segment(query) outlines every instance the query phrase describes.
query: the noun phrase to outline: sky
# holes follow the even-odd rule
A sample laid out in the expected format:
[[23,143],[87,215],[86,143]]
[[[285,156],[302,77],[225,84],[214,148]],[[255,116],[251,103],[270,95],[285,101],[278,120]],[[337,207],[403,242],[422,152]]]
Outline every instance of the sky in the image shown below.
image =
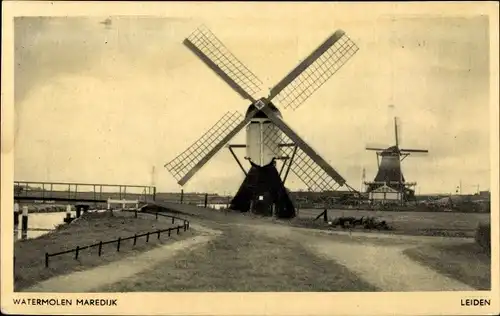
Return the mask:
[[[290,3],[281,14],[245,15],[245,6],[233,5],[233,14],[183,18],[178,15],[155,17],[111,16],[112,24],[108,27],[98,22],[108,17],[33,17],[15,18],[15,31],[15,180],[77,182],[147,185],[155,184],[159,191],[179,191],[180,187],[163,165],[174,158],[195,141],[227,111],[245,112],[249,104],[223,82],[181,43],[201,23],[210,28],[235,56],[271,88],[336,29],[342,28],[360,48],[354,57],[319,90],[296,110],[280,109],[285,121],[345,178],[352,187],[360,189],[362,169],[366,168],[366,181],[374,178],[377,170],[376,153],[364,150],[366,145],[394,145],[393,116],[399,116],[401,148],[429,149],[429,155],[405,158],[402,169],[408,182],[418,182],[417,193],[451,193],[461,181],[464,194],[487,189],[490,183],[489,56],[488,18],[479,16],[463,17],[363,16],[350,20],[328,16],[329,6],[295,7]],[[243,174],[228,150],[224,149],[185,185],[184,191],[235,193],[243,179]],[[292,176],[286,185],[292,189],[307,189],[298,179]],[[244,143],[243,130],[231,143]]]

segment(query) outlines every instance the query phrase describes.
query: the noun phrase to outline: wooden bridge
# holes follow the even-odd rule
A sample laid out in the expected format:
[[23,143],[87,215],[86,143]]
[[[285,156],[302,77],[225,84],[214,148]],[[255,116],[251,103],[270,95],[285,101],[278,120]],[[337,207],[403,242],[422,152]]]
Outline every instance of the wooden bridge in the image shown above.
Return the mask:
[[155,200],[156,196],[156,187],[152,186],[128,185],[111,184],[77,183],[53,182],[14,181],[14,200],[19,202],[22,201],[37,201],[46,202],[48,201],[74,203],[106,203],[108,199],[124,199],[137,200],[141,202],[150,202]]

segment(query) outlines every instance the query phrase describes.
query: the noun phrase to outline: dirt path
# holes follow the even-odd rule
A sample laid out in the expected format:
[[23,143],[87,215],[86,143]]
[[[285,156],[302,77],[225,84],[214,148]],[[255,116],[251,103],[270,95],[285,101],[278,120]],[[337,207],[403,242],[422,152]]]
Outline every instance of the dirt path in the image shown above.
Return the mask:
[[[438,273],[431,269],[414,262],[402,253],[407,248],[416,246],[413,239],[407,239],[407,244],[398,240],[396,244],[392,244],[391,235],[385,245],[378,243],[371,243],[369,239],[362,243],[354,241],[350,242],[349,237],[344,234],[342,241],[334,240],[335,236],[310,232],[304,230],[276,225],[255,225],[254,227],[264,233],[270,235],[297,240],[314,253],[320,256],[334,261],[346,267],[365,281],[383,291],[472,291],[476,289]],[[384,235],[375,236],[380,240],[384,240]],[[442,242],[441,238],[435,242]]]
[[449,278],[415,262],[405,256],[402,251],[408,247],[394,246],[354,245],[343,243],[328,241],[317,241],[311,248],[316,252],[343,265],[369,283],[385,291],[474,291],[475,289],[453,279]]
[[358,277],[346,268],[326,258],[314,255],[299,242],[282,238],[264,235],[252,227],[246,227],[220,224],[223,235],[209,242],[206,246],[199,250],[178,255],[144,272],[105,287],[95,289],[95,292],[280,292],[330,292],[345,291],[352,292],[373,291],[378,290]]
[[191,223],[191,228],[200,233],[196,236],[157,248],[132,257],[128,257],[119,261],[87,270],[60,276],[49,279],[24,290],[22,292],[88,292],[93,289],[102,287],[131,277],[143,271],[151,268],[165,260],[169,259],[185,250],[192,251],[206,244],[210,241],[219,236],[221,232],[197,225]]

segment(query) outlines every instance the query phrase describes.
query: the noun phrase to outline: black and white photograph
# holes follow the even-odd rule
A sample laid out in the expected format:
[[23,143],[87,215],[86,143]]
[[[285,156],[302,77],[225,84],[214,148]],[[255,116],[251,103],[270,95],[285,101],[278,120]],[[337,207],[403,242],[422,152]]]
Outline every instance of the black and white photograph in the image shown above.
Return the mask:
[[498,311],[498,5],[492,2],[407,4],[275,2],[63,3],[42,2],[4,5],[2,33],[2,118],[2,312],[11,313],[65,314],[84,309],[84,313],[237,315],[278,314],[344,315],[485,314]]

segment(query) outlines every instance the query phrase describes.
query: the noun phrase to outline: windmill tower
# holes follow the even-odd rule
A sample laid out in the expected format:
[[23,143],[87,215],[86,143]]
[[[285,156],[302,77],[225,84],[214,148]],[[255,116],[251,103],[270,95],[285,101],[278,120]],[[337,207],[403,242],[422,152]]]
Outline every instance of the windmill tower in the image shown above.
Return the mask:
[[[244,116],[238,112],[227,113],[199,139],[181,154],[169,162],[165,166],[182,186],[218,152],[225,146],[229,149],[243,173],[245,178],[231,203],[231,208],[244,212],[250,211],[267,215],[275,214],[279,218],[290,218],[295,216],[295,209],[285,185],[286,178],[291,170],[309,189],[321,191],[334,190],[346,184],[344,178],[332,167],[285,122],[276,104],[284,108],[296,109],[320,87],[356,53],[358,48],[343,31],[339,30],[332,34],[315,50],[271,89],[268,96],[259,98],[256,94],[261,91],[262,82],[228,50],[216,36],[205,27],[200,27],[184,40],[184,44],[235,91],[242,97],[251,102]],[[245,148],[249,169],[245,168],[234,152],[234,148]],[[236,135],[246,127],[246,144],[227,144]],[[282,166],[278,173],[276,160],[282,160]]]
[[402,204],[414,198],[414,193],[415,182],[407,182],[403,174],[401,167],[401,162],[411,154],[427,154],[429,150],[419,149],[399,149],[400,139],[398,132],[398,119],[394,117],[395,145],[384,148],[371,146],[366,147],[367,150],[376,151],[378,171],[373,182],[366,182],[369,199],[374,203],[384,203],[382,204],[393,203]]

